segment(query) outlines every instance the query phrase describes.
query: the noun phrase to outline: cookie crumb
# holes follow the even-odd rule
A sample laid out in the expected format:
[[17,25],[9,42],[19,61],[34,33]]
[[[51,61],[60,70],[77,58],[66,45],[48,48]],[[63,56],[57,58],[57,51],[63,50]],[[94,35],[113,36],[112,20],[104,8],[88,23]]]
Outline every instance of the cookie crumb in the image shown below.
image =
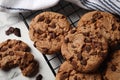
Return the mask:
[[40,73],[36,78],[36,80],[42,80],[43,77]]

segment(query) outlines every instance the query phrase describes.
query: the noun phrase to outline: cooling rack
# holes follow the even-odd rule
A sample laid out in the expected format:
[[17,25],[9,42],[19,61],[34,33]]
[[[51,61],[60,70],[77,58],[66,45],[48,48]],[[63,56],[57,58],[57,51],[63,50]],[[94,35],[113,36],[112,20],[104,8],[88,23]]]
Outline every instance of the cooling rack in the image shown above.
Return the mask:
[[[68,2],[62,1],[61,0],[58,4],[58,5],[55,6],[48,9],[36,11],[32,12],[32,11],[28,13],[27,12],[27,16],[25,13],[20,13],[20,17],[21,15],[23,22],[24,20],[24,23],[29,30],[29,23],[33,17],[34,17],[38,14],[45,11],[52,11],[64,14],[66,17],[67,15],[67,18],[71,24],[72,27],[76,27],[76,25],[78,21],[83,14],[87,12],[86,10],[82,9],[75,5]],[[64,61],[63,56],[62,58],[61,53],[55,53],[57,54],[49,55],[44,55],[43,53],[43,56],[47,63],[54,75],[56,75],[57,72],[60,66]]]

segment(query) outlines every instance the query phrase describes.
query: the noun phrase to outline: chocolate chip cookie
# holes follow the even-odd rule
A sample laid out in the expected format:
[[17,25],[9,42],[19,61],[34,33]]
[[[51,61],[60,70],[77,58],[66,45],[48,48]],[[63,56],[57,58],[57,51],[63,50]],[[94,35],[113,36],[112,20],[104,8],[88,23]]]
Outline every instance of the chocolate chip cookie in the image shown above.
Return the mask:
[[101,34],[99,37],[95,35],[93,35],[90,33],[85,33],[83,34],[78,32],[74,30],[75,31],[70,31],[67,36],[66,36],[63,44],[61,48],[61,51],[64,58],[65,56],[65,59],[69,61],[77,71],[84,72],[86,73],[93,72],[97,69],[98,69],[98,68],[105,58],[107,54],[108,49],[108,45],[106,40]]
[[30,53],[30,49],[27,45],[27,44],[19,40],[14,40],[8,39],[10,40],[5,41],[0,44],[0,68],[4,70],[10,70],[12,68],[19,66],[23,74],[23,75],[27,76],[31,76],[29,75],[32,74],[38,67],[35,68],[34,65],[35,67],[35,63],[34,56]]
[[34,18],[31,22],[29,32],[30,37],[33,42],[34,40],[34,46],[43,53],[46,54],[52,54],[56,52],[60,51],[61,45],[63,43],[64,37],[67,33],[69,31],[70,25],[65,16],[61,14],[53,12],[44,12],[42,13],[41,13]]
[[106,71],[105,70],[104,80],[120,80],[120,50],[119,50],[114,53],[113,54],[113,55],[110,62],[108,62],[108,65]]
[[79,21],[77,27],[78,25],[78,31],[82,32],[83,33],[91,32],[95,34],[99,33],[104,36],[107,40],[109,44],[109,46],[113,48],[114,47],[120,42],[120,35],[119,37],[120,33],[120,20],[118,19],[113,15],[109,13],[105,12],[97,11],[92,11],[94,12],[89,12],[82,16],[82,17]]
[[66,61],[60,66],[60,68],[56,76],[56,80],[102,80],[102,77],[100,73],[99,72],[88,74],[78,72],[75,70],[74,70],[73,66]]

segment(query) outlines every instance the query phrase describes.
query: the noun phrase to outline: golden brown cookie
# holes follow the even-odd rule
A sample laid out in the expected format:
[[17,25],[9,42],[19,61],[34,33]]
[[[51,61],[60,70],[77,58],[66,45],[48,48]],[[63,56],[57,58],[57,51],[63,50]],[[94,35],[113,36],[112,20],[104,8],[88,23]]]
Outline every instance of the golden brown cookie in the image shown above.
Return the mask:
[[107,63],[108,66],[107,67],[106,72],[105,70],[104,80],[120,80],[120,50],[119,50],[115,52],[114,52],[110,61],[110,62]]
[[102,80],[102,77],[100,73],[99,72],[88,74],[78,72],[75,70],[74,70],[73,66],[66,61],[60,66],[60,67],[58,72],[56,76],[56,80]]
[[[27,44],[19,40],[14,40],[8,39],[10,40],[5,41],[0,44],[0,68],[4,70],[8,70],[15,67],[19,66],[21,70],[23,73],[23,75],[27,76],[31,76],[29,75],[32,74],[37,68],[38,70],[38,67],[34,68],[36,67],[30,65],[34,64],[34,56],[30,53],[30,49],[27,45]],[[31,69],[28,68],[31,67]]]
[[63,57],[71,63],[75,69],[76,70],[78,71],[87,73],[96,71],[100,65],[104,60],[106,58],[108,49],[108,45],[106,40],[102,35],[98,37],[98,36],[90,34],[84,34],[77,32],[75,32],[75,29],[74,31],[70,31],[68,35],[66,36],[63,44],[61,48],[61,50]]
[[33,42],[34,40],[34,46],[43,53],[46,54],[52,54],[56,52],[60,51],[61,45],[63,43],[64,37],[67,33],[69,31],[70,25],[65,16],[61,14],[53,12],[44,12],[42,13],[41,13],[34,18],[31,22],[29,32],[30,37]]
[[120,20],[119,20],[113,15],[107,12],[95,11],[91,11],[93,12],[89,12],[82,16],[82,17],[79,21],[77,27],[78,25],[78,31],[82,32],[83,33],[87,33],[89,32],[95,34],[95,35],[99,33],[100,34],[106,38],[110,46],[110,47],[114,48],[112,47],[116,46],[116,44],[120,42],[120,35],[119,37],[120,33]]

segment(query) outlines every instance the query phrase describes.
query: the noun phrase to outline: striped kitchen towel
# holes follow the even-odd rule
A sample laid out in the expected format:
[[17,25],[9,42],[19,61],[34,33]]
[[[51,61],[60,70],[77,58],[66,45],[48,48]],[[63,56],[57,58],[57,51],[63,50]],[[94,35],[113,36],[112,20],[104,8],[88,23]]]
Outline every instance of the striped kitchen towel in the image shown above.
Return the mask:
[[[60,1],[58,0],[0,0],[0,11],[7,12],[22,12],[35,10],[39,10],[43,9],[48,8],[55,5]],[[120,14],[120,0],[65,0],[68,1],[77,5],[82,8],[90,10],[98,10],[105,11],[113,13],[120,15],[119,12]]]

